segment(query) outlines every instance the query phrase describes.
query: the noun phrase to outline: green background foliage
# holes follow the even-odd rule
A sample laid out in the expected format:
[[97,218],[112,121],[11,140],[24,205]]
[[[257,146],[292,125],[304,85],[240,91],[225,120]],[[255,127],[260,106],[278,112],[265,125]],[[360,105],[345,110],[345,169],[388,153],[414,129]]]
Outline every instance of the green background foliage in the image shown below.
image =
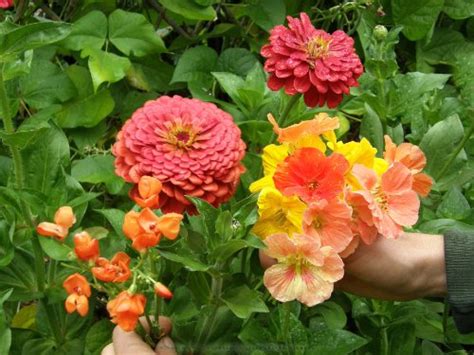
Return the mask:
[[[47,239],[40,240],[40,247],[46,255],[46,270],[40,278],[34,255],[34,223],[51,219],[57,207],[68,204],[74,208],[80,226],[100,236],[101,251],[108,257],[127,247],[121,229],[124,212],[133,207],[126,194],[130,186],[115,175],[110,148],[123,122],[145,102],[161,95],[178,94],[214,103],[233,116],[248,147],[244,161],[247,171],[233,200],[217,209],[199,200],[193,200],[202,215],[187,218],[177,241],[160,243],[159,269],[162,279],[174,292],[174,299],[161,305],[163,312],[173,318],[173,335],[180,351],[252,353],[331,354],[463,354],[474,341],[474,334],[460,335],[441,299],[423,299],[407,302],[384,302],[336,292],[330,301],[309,309],[294,302],[283,305],[271,299],[262,285],[262,271],[258,261],[258,250],[263,244],[250,231],[257,218],[254,196],[249,196],[248,185],[261,176],[260,150],[272,140],[271,126],[266,121],[267,112],[279,116],[289,99],[282,93],[268,90],[259,52],[273,26],[284,23],[285,16],[307,11],[316,27],[332,31],[341,28],[353,36],[366,70],[359,84],[336,110],[309,109],[300,101],[289,113],[289,124],[323,111],[339,116],[344,127],[338,132],[340,140],[366,137],[382,152],[384,134],[389,134],[396,143],[407,141],[421,146],[428,159],[427,171],[436,181],[431,195],[423,200],[420,219],[414,230],[439,234],[451,226],[474,232],[474,113],[474,6],[471,0],[362,0],[351,1],[305,0],[210,0],[30,1],[18,0],[14,8],[0,12],[0,60],[2,77],[8,99],[1,116],[13,118],[14,131],[6,124],[0,128],[0,354],[98,354],[110,340],[113,325],[108,320],[102,295],[98,294],[86,319],[66,314],[62,305],[65,295],[60,284],[71,271],[66,267],[72,251],[71,236],[63,244]],[[12,160],[21,161],[24,175],[19,179]]]

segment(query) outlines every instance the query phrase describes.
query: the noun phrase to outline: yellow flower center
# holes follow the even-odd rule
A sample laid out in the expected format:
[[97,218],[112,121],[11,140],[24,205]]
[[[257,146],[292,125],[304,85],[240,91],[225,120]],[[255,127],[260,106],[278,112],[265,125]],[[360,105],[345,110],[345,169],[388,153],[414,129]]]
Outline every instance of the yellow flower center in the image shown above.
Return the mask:
[[381,187],[378,183],[375,188],[372,191],[372,193],[376,202],[384,212],[387,212],[388,210],[388,202],[386,194],[382,191]]
[[301,273],[302,275],[302,270],[306,268],[310,264],[304,255],[298,254],[297,254],[289,256],[286,260],[286,264],[290,266],[293,266],[296,273],[300,275]]
[[180,149],[189,149],[194,142],[196,137],[196,133],[192,129],[191,127],[182,125],[178,125],[172,128],[171,128],[169,132],[167,137],[169,144],[173,145]]
[[315,60],[321,58],[323,58],[327,56],[329,52],[329,45],[331,41],[325,39],[321,36],[316,36],[312,38],[306,43],[305,49],[310,59]]

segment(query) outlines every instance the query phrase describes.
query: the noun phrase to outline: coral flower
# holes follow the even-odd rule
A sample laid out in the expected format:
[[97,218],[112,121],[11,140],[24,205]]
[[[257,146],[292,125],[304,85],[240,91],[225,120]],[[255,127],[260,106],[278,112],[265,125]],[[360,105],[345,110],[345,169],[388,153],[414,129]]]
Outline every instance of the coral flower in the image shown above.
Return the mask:
[[311,23],[307,14],[301,13],[299,18],[288,17],[288,28],[282,25],[275,26],[270,33],[270,43],[262,47],[261,55],[266,58],[264,69],[270,74],[267,86],[272,90],[276,91],[283,88],[288,95],[294,95],[302,92],[306,104],[311,107],[322,106],[326,103],[328,107],[334,108],[341,102],[344,94],[349,94],[350,87],[359,85],[357,80],[364,70],[359,58],[354,49],[354,40],[343,32],[339,30],[331,34],[315,28]]
[[258,201],[258,208],[259,218],[253,229],[253,232],[263,239],[269,235],[284,232],[290,234],[301,232],[302,226],[302,219],[306,206],[298,197],[294,196],[287,197],[282,195],[279,191],[273,188],[265,188],[260,193]]
[[167,299],[171,299],[173,296],[172,292],[164,285],[162,283],[158,282],[157,281],[154,285],[154,291],[156,295],[162,298]]
[[344,176],[349,166],[347,161],[342,155],[336,154],[327,157],[317,149],[313,148],[302,148],[297,150],[282,163],[278,165],[277,169],[273,177],[276,188],[280,190],[286,196],[296,195],[308,203],[320,199],[330,200],[343,191],[344,183]]
[[54,223],[47,222],[43,222],[39,224],[36,228],[37,233],[43,236],[51,236],[56,238],[62,242],[67,236],[69,232],[69,228],[76,222],[76,219],[72,209],[70,206],[61,206],[56,212],[54,218]]
[[272,114],[268,114],[268,120],[273,126],[274,133],[278,135],[278,142],[283,143],[291,143],[301,148],[300,142],[309,136],[314,138],[314,148],[320,148],[324,153],[325,146],[318,137],[326,133],[339,128],[339,122],[338,118],[328,116],[326,113],[318,113],[313,119],[300,122],[285,128],[280,128]]
[[376,239],[378,235],[378,231],[373,222],[372,213],[366,200],[362,195],[353,192],[347,189],[346,194],[346,201],[350,206],[352,211],[351,228],[354,235],[364,243],[368,245],[372,244]]
[[144,313],[146,302],[146,297],[141,294],[131,294],[127,291],[122,291],[115,299],[111,300],[107,303],[107,309],[112,319],[112,322],[116,324],[125,331],[129,332],[134,330],[137,324],[139,317]]
[[165,212],[194,212],[196,208],[184,197],[187,195],[200,198],[216,206],[228,200],[234,193],[244,168],[241,161],[245,154],[245,143],[240,139],[241,133],[229,114],[219,109],[213,104],[194,99],[183,98],[179,96],[162,96],[156,100],[149,101],[141,108],[137,110],[125,124],[117,136],[117,140],[111,152],[116,156],[115,165],[117,174],[129,182],[138,183],[142,175],[152,176],[163,182],[159,200],[161,209]]
[[99,256],[99,241],[91,237],[87,232],[83,231],[84,232],[78,233],[74,236],[74,243],[75,247],[74,250],[78,258],[85,261],[92,260],[96,260]]
[[124,233],[128,238],[132,240],[132,247],[138,251],[142,252],[149,248],[157,245],[162,235],[169,239],[174,240],[179,233],[180,228],[180,224],[183,218],[182,214],[173,213],[169,213],[159,217],[149,208],[145,208],[140,212],[131,211],[126,214],[124,219],[123,230]]
[[325,200],[321,200],[310,204],[304,214],[303,219],[303,230],[306,234],[314,236],[320,239],[323,246],[329,246],[333,248],[335,252],[339,253],[345,250],[352,240],[351,219],[352,212],[346,203],[335,198],[329,201]]
[[417,222],[420,203],[417,195],[412,189],[412,184],[413,178],[409,170],[401,163],[395,162],[379,179],[375,172],[361,165],[354,165],[353,173],[358,179],[364,189],[353,192],[364,198],[370,211],[372,219],[368,221],[366,212],[364,219],[367,224],[373,223],[379,232],[379,233],[388,238],[398,238],[403,232],[402,226],[412,226]]
[[406,166],[409,169],[413,176],[413,190],[423,197],[426,197],[429,193],[433,184],[433,180],[427,175],[421,172],[424,168],[426,164],[426,157],[422,150],[417,146],[410,143],[402,143],[397,147],[388,135],[384,135],[385,143],[384,159],[389,163],[399,162]]
[[265,253],[271,257],[277,259],[277,263],[266,270],[264,274],[264,284],[274,298],[282,302],[292,301],[296,299],[308,306],[313,306],[324,301],[330,297],[334,287],[334,283],[342,278],[344,273],[342,260],[334,250],[328,246],[322,247],[319,238],[303,234],[296,234],[291,238],[285,233],[270,235],[264,242],[267,246]]
[[5,9],[12,7],[14,4],[13,0],[0,0],[0,8]]
[[159,195],[162,189],[162,185],[160,181],[154,177],[146,176],[142,176],[139,181],[138,184],[131,189],[129,194],[131,199],[142,208],[158,208],[159,204]]
[[71,275],[63,282],[63,286],[68,294],[68,296],[65,302],[65,308],[68,313],[72,313],[76,311],[82,316],[86,316],[88,312],[89,308],[88,299],[91,295],[91,291],[89,283],[85,277],[77,273]]
[[122,252],[117,252],[110,261],[108,259],[101,257],[96,260],[96,266],[92,267],[91,270],[92,274],[99,280],[105,282],[110,282],[119,283],[128,280],[131,275],[131,272],[129,267],[130,261],[130,257],[126,253]]

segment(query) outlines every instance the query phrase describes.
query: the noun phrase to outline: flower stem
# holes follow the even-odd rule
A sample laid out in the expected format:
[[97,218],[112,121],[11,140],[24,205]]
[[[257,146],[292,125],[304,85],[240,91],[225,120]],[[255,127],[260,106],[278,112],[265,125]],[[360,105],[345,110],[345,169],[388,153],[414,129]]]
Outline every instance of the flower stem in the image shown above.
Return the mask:
[[[298,93],[298,94],[293,95],[287,103],[283,111],[277,121],[279,126],[279,127],[283,128],[290,112],[293,107],[298,101],[301,96],[302,95]],[[271,137],[270,142],[273,142],[275,138],[275,132],[273,132]]]
[[452,164],[471,136],[474,132],[474,110],[470,110],[471,118],[471,123],[463,138],[450,156],[448,160],[436,176],[434,176],[435,180],[439,180],[447,172],[449,168]]

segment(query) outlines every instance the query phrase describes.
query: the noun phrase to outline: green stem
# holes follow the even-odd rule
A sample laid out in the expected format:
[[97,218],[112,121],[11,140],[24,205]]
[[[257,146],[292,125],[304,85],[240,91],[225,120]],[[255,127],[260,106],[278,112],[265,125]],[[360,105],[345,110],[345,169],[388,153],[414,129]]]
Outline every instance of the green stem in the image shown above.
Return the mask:
[[209,306],[211,306],[211,310],[204,323],[199,333],[196,346],[196,351],[201,352],[202,345],[205,345],[209,339],[212,333],[214,327],[221,294],[222,291],[223,281],[222,277],[218,276],[212,278],[211,291],[211,296],[209,302]]
[[[298,101],[301,96],[301,94],[296,94],[292,96],[291,96],[290,100],[287,103],[282,113],[278,119],[277,120],[278,124],[280,128],[283,128],[290,112],[293,107]],[[273,142],[276,136],[274,131],[271,137],[270,142]]]
[[437,175],[433,177],[436,179],[434,180],[439,180],[447,172],[449,168],[470,138],[474,131],[474,111],[472,111],[471,114],[471,124],[469,128],[461,141],[453,152],[448,160]]

